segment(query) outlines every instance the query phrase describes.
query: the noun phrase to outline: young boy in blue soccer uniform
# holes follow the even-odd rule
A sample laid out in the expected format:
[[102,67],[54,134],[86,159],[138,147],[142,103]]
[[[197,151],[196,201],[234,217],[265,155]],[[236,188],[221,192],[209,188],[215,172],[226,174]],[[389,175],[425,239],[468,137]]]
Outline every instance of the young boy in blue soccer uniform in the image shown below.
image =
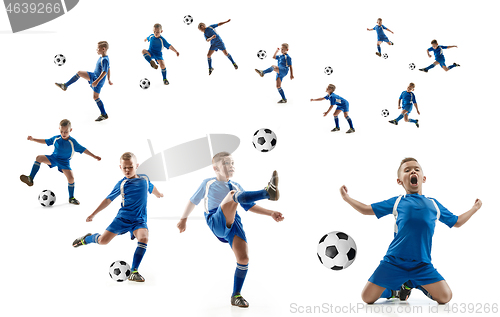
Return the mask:
[[115,186],[110,194],[106,197],[92,214],[85,220],[90,223],[98,213],[110,205],[115,198],[121,195],[121,207],[117,215],[101,236],[99,233],[91,234],[89,233],[73,241],[73,248],[92,243],[96,243],[100,245],[107,245],[115,236],[130,232],[131,239],[137,238],[138,242],[133,258],[131,274],[127,280],[138,282],[144,282],[145,280],[138,271],[139,266],[142,260],[147,248],[149,233],[147,225],[147,202],[148,194],[153,194],[158,198],[164,197],[150,181],[147,175],[143,174],[137,174],[137,168],[139,165],[134,154],[130,152],[125,152],[120,159],[120,168],[125,176]]
[[211,57],[214,52],[220,49],[224,54],[230,60],[233,65],[235,69],[238,69],[238,65],[234,61],[231,55],[227,51],[224,43],[221,38],[215,30],[215,28],[231,21],[229,18],[227,21],[216,24],[211,25],[208,27],[203,23],[198,24],[198,29],[204,33],[205,38],[207,42],[210,42],[210,47],[207,55],[209,70],[209,74],[210,76],[214,69],[212,66],[212,61]]
[[354,133],[355,131],[351,118],[349,116],[349,105],[348,101],[341,97],[333,93],[336,88],[334,84],[329,84],[326,90],[327,94],[325,97],[314,99],[310,99],[310,101],[316,101],[329,100],[331,105],[327,111],[323,113],[325,118],[335,105],[337,106],[333,114],[335,123],[335,128],[330,131],[335,132],[340,130],[339,125],[338,115],[340,112],[344,112],[344,118],[348,121],[350,128],[346,133]]
[[66,176],[68,181],[69,203],[79,205],[79,201],[74,196],[75,185],[74,176],[70,165],[70,161],[75,152],[80,153],[84,153],[100,161],[101,157],[95,155],[78,143],[75,139],[69,135],[72,130],[70,121],[64,118],[59,124],[60,135],[57,135],[49,139],[36,139],[31,136],[28,136],[27,140],[32,141],[49,146],[54,144],[54,152],[50,155],[38,155],[32,167],[30,175],[21,175],[20,180],[29,186],[33,186],[35,176],[39,171],[41,162],[42,163],[46,164],[51,168],[55,167]]
[[154,26],[153,33],[143,41],[149,41],[149,48],[147,51],[146,49],[142,50],[143,57],[147,60],[154,69],[157,69],[158,67],[154,60],[156,60],[160,66],[163,78],[164,85],[168,85],[169,83],[166,77],[167,73],[165,64],[163,59],[162,52],[163,47],[170,50],[174,52],[179,56],[179,52],[170,44],[166,40],[161,34],[163,32],[161,24],[156,23]]
[[103,103],[100,98],[100,92],[105,82],[107,76],[109,85],[113,84],[110,80],[110,69],[109,58],[107,55],[107,51],[109,47],[108,43],[105,41],[99,41],[97,47],[97,54],[102,56],[98,60],[94,72],[80,71],[67,82],[65,83],[54,83],[65,92],[69,86],[75,82],[81,77],[88,81],[90,85],[93,90],[93,98],[97,105],[100,111],[100,116],[94,121],[99,122],[107,119],[108,115],[105,110]]
[[400,115],[395,119],[388,121],[391,123],[397,125],[400,120],[404,117],[405,121],[408,122],[415,123],[418,129],[419,124],[417,119],[410,119],[408,117],[412,110],[413,106],[415,106],[417,112],[420,116],[420,114],[414,93],[413,92],[415,88],[415,83],[410,83],[406,91],[403,91],[400,96],[398,102],[398,109],[401,109],[401,101],[403,101],[403,109]]
[[452,292],[444,279],[431,264],[431,255],[432,237],[438,220],[450,227],[460,227],[465,223],[480,209],[482,204],[481,200],[477,199],[470,210],[458,216],[454,215],[436,200],[422,195],[422,186],[426,179],[418,162],[413,158],[405,158],[398,169],[397,183],[405,189],[406,194],[402,195],[374,204],[366,205],[348,196],[346,185],[340,188],[341,197],[362,215],[374,215],[378,218],[391,214],[395,216],[394,238],[388,249],[386,255],[367,283],[362,292],[362,300],[369,304],[374,303],[377,299],[399,297],[400,301],[408,299],[412,288],[417,288],[422,291],[430,298],[441,304],[449,302],[452,296]]
[[432,46],[428,49],[427,50],[427,54],[430,59],[431,57],[430,52],[434,52],[435,62],[427,67],[425,68],[419,69],[419,70],[424,72],[428,72],[429,69],[433,68],[437,65],[439,64],[445,71],[447,71],[455,67],[460,66],[459,64],[455,63],[447,67],[445,63],[445,58],[443,52],[444,49],[450,49],[448,48],[458,47],[454,45],[450,46],[448,46],[438,45],[437,39],[430,42]]
[[394,45],[394,43],[390,41],[389,40],[386,35],[385,36],[384,30],[386,30],[394,34],[391,30],[382,25],[382,20],[383,19],[379,18],[377,20],[377,24],[373,29],[367,28],[368,32],[369,31],[375,30],[377,34],[377,48],[378,52],[375,52],[377,56],[381,57],[381,50],[380,43],[385,42],[389,45]]
[[281,50],[282,55],[276,55],[280,49],[278,47],[273,56],[273,59],[276,59],[278,62],[278,66],[274,65],[264,70],[260,70],[256,69],[255,70],[262,78],[264,75],[273,71],[277,72],[276,79],[276,86],[280,95],[282,99],[277,103],[288,103],[283,90],[281,86],[282,81],[288,73],[290,69],[290,77],[291,81],[294,77],[293,75],[292,58],[288,55],[289,45],[286,43],[282,43]]
[[256,205],[254,201],[265,199],[277,201],[279,197],[277,172],[275,171],[267,187],[263,190],[250,192],[244,190],[238,183],[229,180],[235,172],[234,161],[230,153],[220,152],[213,157],[212,162],[216,177],[205,179],[190,200],[177,226],[181,233],[185,231],[187,218],[197,204],[203,199],[205,210],[205,219],[210,229],[221,242],[229,243],[236,257],[237,265],[234,277],[234,283],[231,301],[232,306],[249,307],[248,303],[240,294],[247,272],[249,259],[247,242],[241,219],[236,210],[239,204],[245,209],[259,214],[271,216],[277,223],[285,219],[280,212],[266,209]]

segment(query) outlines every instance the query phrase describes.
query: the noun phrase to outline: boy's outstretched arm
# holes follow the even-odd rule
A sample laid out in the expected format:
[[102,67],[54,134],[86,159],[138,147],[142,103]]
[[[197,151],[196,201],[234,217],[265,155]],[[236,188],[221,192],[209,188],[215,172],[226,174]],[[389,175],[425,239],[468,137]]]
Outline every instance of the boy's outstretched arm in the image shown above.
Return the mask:
[[159,190],[155,187],[157,186],[154,186],[152,193],[153,194],[158,198],[160,198],[164,197],[164,195],[158,191]]
[[348,192],[347,188],[344,184],[340,189],[340,193],[343,199],[355,209],[359,212],[364,215],[375,215],[371,206],[372,205],[367,205],[360,202],[350,197],[347,192]]
[[255,205],[249,209],[247,209],[251,211],[258,214],[270,216],[277,222],[284,220],[284,218],[282,214],[280,212],[266,209],[260,206],[256,205]]
[[367,28],[368,31],[373,31],[374,29],[373,28],[369,29],[371,28]]
[[180,231],[180,233],[184,232],[186,229],[186,225],[187,219],[190,214],[194,209],[196,205],[190,201],[189,201],[181,218],[177,225],[177,227]]
[[99,161],[101,160],[101,157],[97,156],[92,153],[87,149],[82,153],[84,153]]
[[218,26],[220,26],[227,23],[231,21],[229,18],[227,21],[218,23]]
[[392,33],[393,35],[394,33],[394,32],[387,28],[386,29],[386,30]]
[[468,211],[458,216],[458,219],[454,227],[460,227],[464,224],[481,208],[482,204],[481,200],[477,198],[472,208]]
[[46,144],[45,139],[36,139],[31,136],[28,136],[27,140],[37,142],[35,143]]
[[112,201],[108,198],[105,198],[101,203],[91,215],[87,217],[86,222],[91,222],[95,216],[96,215],[101,211],[111,204]]
[[322,97],[321,98],[311,99],[309,100],[312,101],[321,101],[326,99]]

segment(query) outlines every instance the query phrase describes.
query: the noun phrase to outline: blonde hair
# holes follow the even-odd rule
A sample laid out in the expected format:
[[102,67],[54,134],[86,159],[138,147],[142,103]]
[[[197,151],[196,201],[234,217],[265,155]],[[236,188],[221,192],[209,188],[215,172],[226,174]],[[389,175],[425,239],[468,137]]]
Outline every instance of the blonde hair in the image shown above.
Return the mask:
[[98,42],[98,46],[99,48],[103,47],[107,50],[109,49],[109,45],[107,41],[100,41]]
[[401,162],[397,172],[398,177],[399,177],[399,173],[401,168],[404,163],[413,161],[418,163],[418,162],[415,158],[409,157],[405,158],[401,161]]
[[162,25],[158,23],[157,22],[154,26],[154,29],[158,29],[162,30]]
[[408,87],[409,88],[413,88],[411,89],[415,88],[415,84],[411,82]]
[[336,88],[336,86],[332,84],[329,84],[328,87],[328,89],[332,89],[332,92],[334,92]]
[[224,157],[230,156],[232,155],[228,152],[218,152],[212,159],[212,164],[214,164],[214,165],[221,161]]
[[282,47],[284,47],[287,49],[285,50],[289,50],[289,44],[285,43],[284,44],[283,42]]
[[71,124],[70,120],[66,119],[64,119],[60,121],[60,126],[62,127],[66,127],[67,125],[70,129],[71,128]]
[[137,162],[136,156],[131,152],[126,152],[122,154],[120,158],[120,161],[133,160],[135,162]]

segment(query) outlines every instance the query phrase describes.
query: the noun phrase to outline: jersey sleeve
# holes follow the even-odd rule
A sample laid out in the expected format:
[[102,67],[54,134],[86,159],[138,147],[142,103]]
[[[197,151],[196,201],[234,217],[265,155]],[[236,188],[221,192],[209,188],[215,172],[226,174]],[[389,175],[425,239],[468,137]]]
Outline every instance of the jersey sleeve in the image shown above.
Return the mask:
[[440,216],[439,221],[451,228],[455,225],[458,219],[458,216],[457,216],[452,213],[435,199],[433,199],[436,203],[438,207],[440,210]]
[[163,46],[167,49],[170,49],[168,48],[172,45],[170,44],[169,44],[167,40],[163,37],[161,37]]
[[413,92],[411,95],[412,97],[412,101],[414,104],[417,103],[415,94]]
[[53,145],[54,141],[58,136],[55,136],[49,139],[45,139],[45,144],[46,142],[47,146]]
[[403,99],[404,95],[405,92],[403,91],[400,96],[399,98],[400,100]]
[[151,41],[151,37],[155,35],[152,34],[151,35],[147,37],[147,41],[150,42]]
[[447,46],[439,46],[443,49],[447,49],[449,47]]
[[427,50],[430,52],[434,51],[434,49],[435,48],[431,47]]
[[74,148],[75,152],[82,153],[86,150],[86,148],[79,144],[76,140],[72,138]]
[[372,204],[371,205],[376,217],[379,218],[393,213],[393,209],[398,196],[397,196],[381,202],[380,202]]
[[331,96],[327,95],[324,97],[324,99],[329,100],[329,97]]
[[208,181],[208,179],[207,179],[203,181],[197,190],[190,199],[190,200],[193,204],[198,205],[201,200],[205,197],[206,187],[206,185]]
[[214,24],[210,25],[210,27],[215,28],[219,26],[218,24]]
[[286,55],[287,62],[288,66],[292,66],[292,60],[290,56]]
[[150,178],[146,175],[145,175],[148,182],[148,191],[150,195],[153,191],[155,186],[151,183]]
[[382,27],[384,30],[388,28],[387,27],[386,28],[383,24]]
[[106,72],[106,74],[109,70],[109,61],[110,60],[102,58],[102,72]]
[[120,186],[122,181],[121,179],[115,186],[111,192],[106,198],[106,199],[110,199],[112,201],[121,194]]

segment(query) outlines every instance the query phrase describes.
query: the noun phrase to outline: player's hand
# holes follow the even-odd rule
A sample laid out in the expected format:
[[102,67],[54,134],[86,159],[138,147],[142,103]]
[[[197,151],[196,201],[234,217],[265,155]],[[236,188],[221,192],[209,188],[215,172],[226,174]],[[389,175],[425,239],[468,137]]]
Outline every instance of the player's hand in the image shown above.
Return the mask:
[[91,215],[86,218],[86,222],[91,222],[93,220],[94,216],[92,213]]
[[328,113],[329,112],[324,112],[323,114],[324,118]]
[[273,211],[271,215],[271,216],[276,222],[280,222],[284,220],[284,218],[282,214],[283,213],[281,213],[277,211]]
[[401,109],[401,107],[402,106],[398,105],[398,109]]
[[177,57],[180,55],[179,52],[176,52]]
[[343,199],[344,199],[349,196],[348,194],[348,190],[346,186],[344,184],[340,189],[340,193]]
[[224,23],[227,23],[231,21],[231,19],[229,19]]
[[109,79],[108,81],[109,85],[113,85],[113,84]]
[[32,136],[28,136],[27,139],[27,140],[32,141],[33,139],[33,137]]
[[95,159],[99,161],[101,161],[101,157],[99,156],[94,156]]
[[98,83],[95,81],[93,82],[92,82],[91,86],[94,87],[96,87]]
[[428,53],[428,57],[431,58],[431,55],[429,54]]
[[478,210],[482,207],[482,201],[480,199],[476,199],[475,203],[474,204],[473,208],[477,208],[475,209]]
[[418,109],[417,110],[417,114],[420,115],[420,113]]
[[164,197],[164,194],[162,193],[158,193],[158,195],[154,195],[158,198],[160,198]]
[[147,42],[147,38],[143,40],[145,41],[143,42]]
[[291,73],[290,78],[290,80],[294,79],[294,77]]
[[177,227],[180,231],[180,233],[184,232],[186,230],[186,226],[187,218],[183,218],[185,219],[182,219],[178,222]]

